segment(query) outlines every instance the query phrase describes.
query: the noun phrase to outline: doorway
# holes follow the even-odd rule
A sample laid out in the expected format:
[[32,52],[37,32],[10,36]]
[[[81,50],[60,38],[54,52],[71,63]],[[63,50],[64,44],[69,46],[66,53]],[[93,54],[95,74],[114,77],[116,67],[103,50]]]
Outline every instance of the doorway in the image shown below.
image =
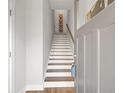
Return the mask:
[[58,18],[59,22],[59,32],[63,32],[63,14],[59,14],[59,20]]

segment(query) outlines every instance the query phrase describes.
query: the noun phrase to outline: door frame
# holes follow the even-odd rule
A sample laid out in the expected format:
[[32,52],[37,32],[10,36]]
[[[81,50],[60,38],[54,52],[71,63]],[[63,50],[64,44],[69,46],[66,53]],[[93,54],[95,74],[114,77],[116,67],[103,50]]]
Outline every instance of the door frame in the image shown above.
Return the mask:
[[[74,32],[75,30],[74,35],[74,55],[76,55],[77,50],[76,49],[76,41],[77,43],[76,36],[76,32],[78,31],[77,26],[77,8],[78,10],[77,6],[78,8],[77,3],[79,3],[79,0],[75,0],[74,3]],[[75,58],[76,58],[77,57],[75,57]]]
[[78,52],[77,49],[78,51],[78,45],[77,47],[78,43],[78,40],[76,38],[76,32],[78,31],[77,26],[77,15],[78,17],[77,12],[78,7],[77,3],[79,3],[79,0],[74,0],[74,32],[75,30],[74,37],[74,52],[73,50],[74,54],[74,59],[75,63],[73,63],[77,66],[76,67],[75,71],[76,69],[75,73],[76,71],[75,83],[75,93],[78,93],[78,54],[77,56]]
[[8,86],[8,93],[15,93],[15,0],[9,0],[8,9],[8,29],[9,27],[8,32],[8,42],[9,40],[8,45],[8,83],[9,81]]

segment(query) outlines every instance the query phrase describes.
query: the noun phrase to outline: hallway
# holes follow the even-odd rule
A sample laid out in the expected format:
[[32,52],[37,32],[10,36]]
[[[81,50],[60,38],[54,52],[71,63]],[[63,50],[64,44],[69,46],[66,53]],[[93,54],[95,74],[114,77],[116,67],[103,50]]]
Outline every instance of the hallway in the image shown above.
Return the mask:
[[115,6],[113,0],[11,0],[14,2],[11,9],[14,9],[10,15],[10,25],[11,27],[10,38],[9,38],[12,44],[10,44],[9,58],[10,62],[10,77],[9,92],[12,93],[114,93],[114,64],[114,32],[115,28],[114,27],[115,23],[114,22],[114,10]]

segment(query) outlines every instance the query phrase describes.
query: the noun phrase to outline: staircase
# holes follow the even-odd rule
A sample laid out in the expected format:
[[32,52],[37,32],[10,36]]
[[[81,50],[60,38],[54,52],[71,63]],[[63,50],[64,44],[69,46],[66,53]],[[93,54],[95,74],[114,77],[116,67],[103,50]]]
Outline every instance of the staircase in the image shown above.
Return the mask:
[[71,75],[71,67],[74,61],[71,45],[70,39],[69,38],[67,34],[61,33],[58,33],[54,34],[54,36],[52,42],[50,55],[47,69],[45,81],[44,87],[46,88],[50,88],[65,87],[74,87],[74,79]]

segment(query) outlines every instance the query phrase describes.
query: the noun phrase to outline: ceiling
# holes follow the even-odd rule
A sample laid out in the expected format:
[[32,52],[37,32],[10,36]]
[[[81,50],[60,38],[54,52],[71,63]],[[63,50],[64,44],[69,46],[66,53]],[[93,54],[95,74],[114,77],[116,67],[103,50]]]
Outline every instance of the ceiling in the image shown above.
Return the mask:
[[74,0],[50,0],[51,9],[58,10],[67,10],[71,9],[74,4]]

